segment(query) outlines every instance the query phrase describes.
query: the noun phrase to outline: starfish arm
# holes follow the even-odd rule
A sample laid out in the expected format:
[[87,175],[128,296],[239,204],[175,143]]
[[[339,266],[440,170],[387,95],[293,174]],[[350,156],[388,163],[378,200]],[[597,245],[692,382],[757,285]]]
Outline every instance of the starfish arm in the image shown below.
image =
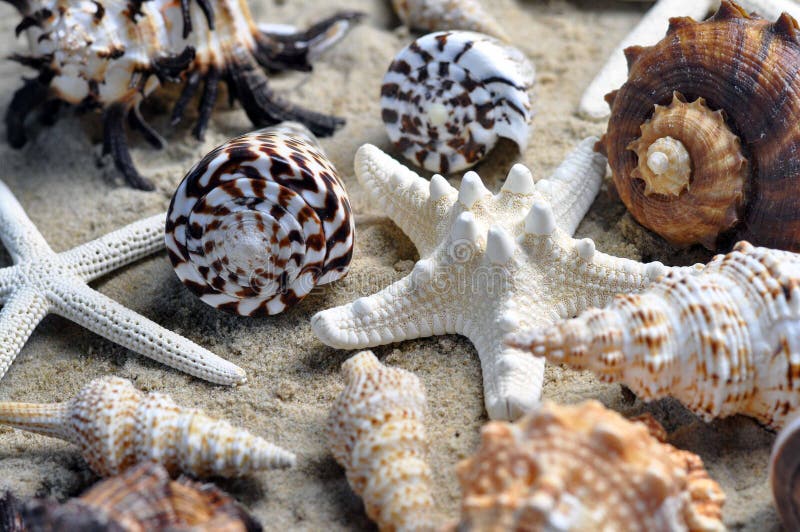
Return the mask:
[[22,288],[10,296],[0,312],[0,364],[0,379],[4,376],[10,366],[35,328],[48,312],[49,308],[48,301],[36,291],[30,288]]
[[51,249],[41,234],[27,215],[7,185],[0,181],[0,238],[11,255],[12,259],[15,263],[40,255],[53,253]]
[[411,274],[373,295],[360,298],[350,304],[332,308],[316,313],[311,320],[312,330],[321,341],[330,346],[342,349],[358,349],[423,337],[459,332],[461,327],[460,318],[446,307],[445,299],[446,293],[437,291],[434,283],[420,271],[428,261],[422,260]]
[[63,281],[53,286],[49,295],[54,312],[79,324],[95,333],[131,350],[196,377],[215,383],[230,385],[245,383],[245,372],[240,368],[183,337],[164,328],[79,282]]
[[19,275],[19,271],[17,266],[11,266],[0,269],[0,304],[4,304],[13,294],[18,288],[20,280]]
[[164,248],[164,229],[166,217],[166,213],[161,213],[131,224],[97,239],[60,254],[62,258],[84,282],[90,281]]
[[550,177],[541,180],[536,183],[536,190],[540,193],[550,202],[558,227],[568,234],[572,235],[591,206],[598,192],[605,174],[606,164],[605,157],[594,151],[594,145],[599,139],[595,137],[588,137],[581,142],[565,159]]
[[440,176],[434,176],[430,182],[413,172],[373,145],[365,144],[357,151],[354,164],[356,176],[380,209],[387,214],[414,243],[421,255],[427,255],[437,246],[441,223],[447,216],[449,209],[455,202],[459,193]]
[[610,113],[609,107],[604,100],[606,94],[618,88],[627,81],[627,63],[623,50],[632,45],[653,45],[664,36],[668,26],[670,17],[685,16],[690,16],[696,19],[704,18],[713,4],[713,0],[658,0],[637,25],[620,43],[613,51],[607,61],[582,95],[579,107],[579,112],[583,117],[595,120],[601,120],[607,117]]

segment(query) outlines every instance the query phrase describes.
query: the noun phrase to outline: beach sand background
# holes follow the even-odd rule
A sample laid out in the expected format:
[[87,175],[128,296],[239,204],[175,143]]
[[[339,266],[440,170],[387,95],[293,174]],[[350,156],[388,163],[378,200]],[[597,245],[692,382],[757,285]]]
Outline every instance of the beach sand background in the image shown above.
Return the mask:
[[[290,74],[274,78],[273,85],[299,104],[347,118],[347,126],[322,144],[347,184],[355,212],[366,216],[358,226],[352,271],[346,279],[317,293],[282,315],[264,319],[237,318],[204,305],[180,284],[163,251],[92,284],[104,294],[225,357],[248,371],[248,385],[234,389],[211,385],[119,347],[59,317],[50,316],[39,326],[0,384],[0,400],[64,401],[94,377],[113,374],[130,379],[142,390],[168,391],[179,404],[196,405],[298,453],[298,466],[294,470],[261,473],[245,479],[220,482],[270,530],[364,529],[371,526],[339,467],[329,453],[323,431],[331,403],[343,387],[338,367],[353,353],[324,347],[312,334],[308,319],[317,311],[372,293],[407,274],[418,257],[413,245],[392,222],[373,209],[353,175],[353,152],[366,141],[390,150],[380,117],[378,94],[382,76],[395,53],[413,38],[391,11],[388,0],[286,1],[250,0],[258,21],[305,26],[341,8],[367,12],[364,22],[318,62],[312,74]],[[240,107],[229,108],[221,97],[204,143],[190,136],[191,119],[172,129],[168,123],[169,97],[155,97],[147,101],[144,115],[170,142],[165,151],[152,150],[136,133],[131,134],[132,155],[140,171],[156,183],[156,192],[135,191],[126,186],[108,158],[100,158],[100,117],[66,112],[52,128],[31,121],[29,143],[20,151],[10,149],[0,132],[1,175],[55,250],[65,250],[165,208],[185,172],[209,150],[252,127]],[[535,132],[525,153],[518,154],[511,143],[502,143],[477,169],[490,190],[498,191],[511,164],[522,161],[538,176],[546,176],[582,137],[602,134],[606,125],[577,118],[575,111],[581,93],[619,40],[635,25],[650,4],[615,1],[485,1],[517,46],[531,57],[537,69]],[[570,403],[593,398],[629,416],[649,411],[669,430],[671,444],[698,453],[727,494],[725,521],[734,530],[767,530],[779,527],[767,481],[768,456],[775,435],[741,416],[705,424],[674,401],[625,403],[618,385],[601,384],[593,376],[547,365],[544,399]],[[480,369],[475,349],[461,336],[442,336],[375,348],[382,362],[415,372],[426,387],[429,405],[427,422],[437,504],[450,516],[457,515],[459,494],[454,467],[474,450],[485,422]],[[62,499],[78,495],[96,480],[74,447],[60,441],[0,427],[0,487],[12,489],[19,497],[46,496]],[[681,265],[709,259],[705,250],[675,251],[636,224],[608,188],[608,180],[575,236],[593,238],[601,251],[630,258]],[[27,50],[25,38],[15,39],[13,30],[20,18],[8,4],[0,4],[0,56]],[[6,59],[0,61],[0,113],[4,113],[21,77],[32,72]],[[7,253],[1,251],[0,266],[11,263]],[[457,187],[461,176],[449,179]]]

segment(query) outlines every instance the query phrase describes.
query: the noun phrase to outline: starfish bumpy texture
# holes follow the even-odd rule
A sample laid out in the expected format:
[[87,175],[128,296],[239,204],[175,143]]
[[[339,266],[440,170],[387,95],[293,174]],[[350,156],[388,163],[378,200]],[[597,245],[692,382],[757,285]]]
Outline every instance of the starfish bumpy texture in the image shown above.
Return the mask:
[[570,238],[597,195],[605,170],[605,158],[593,151],[594,138],[588,138],[573,151],[551,177],[535,182],[529,170],[520,164],[512,168],[500,192],[493,196],[474,171],[465,173],[459,191],[438,175],[427,181],[372,145],[362,146],[356,154],[356,176],[382,210],[411,238],[421,257],[409,275],[376,294],[316,314],[312,319],[313,332],[325,343],[338,348],[357,349],[421,337],[451,333],[466,335],[477,349],[483,372],[485,406],[492,419],[515,419],[537,403],[541,395],[544,363],[504,343],[513,331],[547,325],[591,306],[602,306],[617,293],[639,291],[667,270],[660,262],[645,264],[596,252],[593,240]]
[[0,379],[4,375],[39,322],[49,313],[58,314],[122,346],[197,377],[220,384],[239,384],[245,381],[244,371],[194,343],[158,325],[90,288],[86,283],[163,248],[165,214],[152,216],[65,252],[54,253],[6,185],[0,181],[0,238],[10,254],[14,265],[0,269],[0,302],[3,306],[0,312]]

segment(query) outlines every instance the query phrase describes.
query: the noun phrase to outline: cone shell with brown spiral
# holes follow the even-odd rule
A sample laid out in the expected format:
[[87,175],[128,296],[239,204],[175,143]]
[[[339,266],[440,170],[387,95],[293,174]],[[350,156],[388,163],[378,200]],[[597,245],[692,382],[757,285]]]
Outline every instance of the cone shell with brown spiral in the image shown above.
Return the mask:
[[[672,18],[666,37],[652,47],[631,47],[626,50],[629,68],[628,82],[606,97],[612,107],[608,130],[599,147],[607,154],[619,196],[637,221],[679,247],[699,242],[712,250],[735,238],[744,238],[758,245],[800,251],[800,167],[800,61],[797,23],[786,13],[773,23],[748,14],[733,2],[724,0],[714,17],[701,23],[688,18]],[[683,174],[676,179],[670,170],[684,149],[689,164],[683,161]],[[651,148],[653,143],[670,137],[669,149]]]
[[[482,429],[480,447],[474,456],[458,465],[458,475],[463,493],[459,531],[539,530],[714,531],[723,529],[721,510],[725,497],[718,484],[709,477],[699,456],[658,441],[664,430],[652,419],[645,423],[629,421],[594,400],[571,406],[545,403],[515,423],[492,421]],[[655,436],[647,430],[651,426],[657,430]]]
[[178,406],[169,396],[159,393],[144,394],[136,389],[130,381],[116,377],[104,377],[93,380],[70,401],[48,404],[36,404],[9,402],[0,402],[0,423],[24,430],[62,439],[77,445],[92,471],[101,476],[115,475],[139,463],[148,461],[160,463],[171,473],[183,472],[198,476],[214,475],[236,477],[260,470],[294,466],[294,455],[244,430],[232,426],[225,421],[213,419],[200,410]]

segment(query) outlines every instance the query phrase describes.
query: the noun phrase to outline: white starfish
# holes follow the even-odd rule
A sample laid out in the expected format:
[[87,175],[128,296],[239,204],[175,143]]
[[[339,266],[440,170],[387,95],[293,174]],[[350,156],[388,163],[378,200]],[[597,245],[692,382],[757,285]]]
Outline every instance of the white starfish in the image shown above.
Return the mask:
[[641,290],[666,269],[659,263],[646,264],[598,253],[591,239],[576,240],[571,237],[596,196],[605,171],[605,158],[593,151],[594,137],[584,140],[551,177],[535,183],[529,170],[520,164],[512,168],[499,194],[491,195],[475,172],[465,173],[458,191],[439,175],[428,182],[370,144],[361,147],[356,154],[355,172],[379,208],[396,222],[417,247],[420,257],[411,274],[376,294],[316,314],[312,319],[313,332],[325,343],[338,348],[357,349],[414,338],[451,333],[466,335],[477,348],[483,371],[485,403],[490,418],[516,419],[540,399],[545,364],[503,343],[514,330],[549,324],[593,305],[602,305],[617,293]]
[[245,371],[181,336],[169,331],[90,288],[86,283],[163,248],[165,213],[150,217],[65,252],[54,253],[6,185],[0,181],[0,238],[11,255],[14,265],[0,269],[0,302],[3,306],[0,312],[0,379],[4,375],[39,322],[49,313],[61,315],[110,340],[136,352],[190,374],[215,383],[236,384],[245,382]]
[[[596,120],[602,120],[609,116],[610,110],[604,98],[606,94],[618,88],[626,82],[628,70],[624,50],[631,45],[647,46],[655,44],[665,36],[669,23],[669,19],[673,17],[688,16],[701,21],[711,10],[719,5],[719,0],[657,0],[653,6],[630,33],[626,36],[614,50],[605,64],[584,92],[579,105],[579,114],[585,118]],[[749,13],[755,13],[769,20],[776,20],[784,11],[796,19],[800,19],[800,4],[795,0],[734,0]]]

